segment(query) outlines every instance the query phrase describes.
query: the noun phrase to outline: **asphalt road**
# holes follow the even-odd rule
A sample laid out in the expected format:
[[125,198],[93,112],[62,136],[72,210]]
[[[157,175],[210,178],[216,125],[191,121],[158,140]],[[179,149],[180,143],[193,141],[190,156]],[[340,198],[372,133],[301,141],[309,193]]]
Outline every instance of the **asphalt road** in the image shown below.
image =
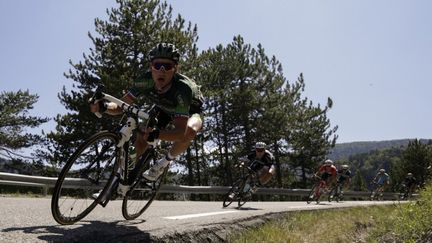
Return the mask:
[[254,224],[262,219],[276,216],[287,211],[325,209],[359,206],[365,206],[377,204],[391,204],[396,203],[391,201],[378,202],[362,201],[349,201],[338,203],[321,202],[318,206],[314,203],[308,205],[304,202],[248,202],[239,210],[235,207],[222,208],[222,202],[170,201],[155,201],[143,215],[136,220],[130,221],[124,220],[121,213],[121,200],[111,201],[105,208],[98,206],[83,220],[71,226],[62,226],[57,224],[51,216],[50,205],[50,198],[26,198],[0,197],[0,242],[43,242],[47,241],[54,242],[64,241],[89,242],[119,242],[138,241],[142,242],[158,240],[179,241],[198,241],[198,231],[202,235],[208,233],[208,240],[217,238],[223,239],[228,231],[235,229],[236,225]]

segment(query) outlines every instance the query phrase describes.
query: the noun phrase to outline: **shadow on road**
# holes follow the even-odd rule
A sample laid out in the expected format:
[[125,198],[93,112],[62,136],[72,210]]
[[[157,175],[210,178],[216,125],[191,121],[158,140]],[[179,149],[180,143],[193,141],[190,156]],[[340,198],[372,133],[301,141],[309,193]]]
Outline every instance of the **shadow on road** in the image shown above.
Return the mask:
[[149,233],[138,229],[134,224],[139,224],[145,222],[145,220],[136,220],[134,221],[120,221],[107,223],[98,221],[83,221],[71,226],[48,226],[26,227],[16,227],[6,228],[1,231],[6,232],[21,231],[27,234],[38,234],[37,238],[44,241],[55,242],[152,242]]
[[245,207],[244,206],[239,208],[237,206],[236,209],[241,210],[264,210],[259,208]]

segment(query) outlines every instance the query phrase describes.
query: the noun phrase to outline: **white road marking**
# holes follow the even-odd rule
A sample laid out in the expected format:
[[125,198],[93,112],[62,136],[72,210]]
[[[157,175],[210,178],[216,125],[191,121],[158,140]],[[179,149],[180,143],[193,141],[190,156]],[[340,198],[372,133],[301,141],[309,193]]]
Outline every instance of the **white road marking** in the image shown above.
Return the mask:
[[191,218],[202,217],[215,215],[231,213],[236,213],[241,211],[238,210],[233,210],[229,211],[223,211],[207,213],[192,214],[186,215],[172,216],[168,217],[164,217],[162,218],[171,219],[184,219]]

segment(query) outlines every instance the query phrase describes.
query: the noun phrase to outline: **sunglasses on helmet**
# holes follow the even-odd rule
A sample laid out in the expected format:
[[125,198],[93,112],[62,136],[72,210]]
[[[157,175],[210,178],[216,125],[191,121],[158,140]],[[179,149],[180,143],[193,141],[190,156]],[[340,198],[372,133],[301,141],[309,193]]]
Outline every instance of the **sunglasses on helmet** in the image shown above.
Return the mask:
[[169,63],[160,63],[156,62],[151,64],[152,68],[159,71],[160,71],[163,67],[165,71],[171,71],[174,67],[175,69],[175,64]]

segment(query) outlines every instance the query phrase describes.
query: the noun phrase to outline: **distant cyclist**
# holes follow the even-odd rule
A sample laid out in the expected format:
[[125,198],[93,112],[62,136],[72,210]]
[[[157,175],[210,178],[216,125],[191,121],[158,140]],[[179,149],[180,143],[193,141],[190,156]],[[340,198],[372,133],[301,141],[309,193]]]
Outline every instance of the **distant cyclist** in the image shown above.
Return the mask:
[[318,170],[315,174],[315,176],[319,178],[325,182],[327,188],[336,183],[337,179],[337,170],[332,160],[328,159],[324,162],[324,163]]
[[257,142],[255,145],[255,150],[249,154],[245,157],[239,159],[248,162],[248,166],[258,175],[258,179],[252,187],[252,192],[256,191],[258,185],[259,186],[264,185],[268,183],[274,175],[276,171],[273,163],[274,157],[272,153],[266,149],[266,144],[263,142]]
[[405,178],[402,184],[404,188],[405,192],[404,198],[405,197],[406,197],[413,193],[414,192],[417,185],[417,183],[416,179],[413,175],[412,173],[408,173]]
[[374,177],[373,182],[381,187],[389,185],[390,181],[389,180],[389,176],[386,172],[385,169],[380,169],[376,176]]
[[386,172],[385,169],[380,169],[376,176],[374,178],[372,182],[377,186],[377,192],[382,198],[382,194],[386,187],[390,184],[390,180],[389,176]]
[[347,188],[349,185],[351,181],[351,178],[352,174],[350,170],[348,165],[344,164],[343,166],[342,164],[340,171],[339,169],[337,174],[338,176],[337,182],[338,184],[338,188],[337,194],[342,195],[343,193],[343,188]]

